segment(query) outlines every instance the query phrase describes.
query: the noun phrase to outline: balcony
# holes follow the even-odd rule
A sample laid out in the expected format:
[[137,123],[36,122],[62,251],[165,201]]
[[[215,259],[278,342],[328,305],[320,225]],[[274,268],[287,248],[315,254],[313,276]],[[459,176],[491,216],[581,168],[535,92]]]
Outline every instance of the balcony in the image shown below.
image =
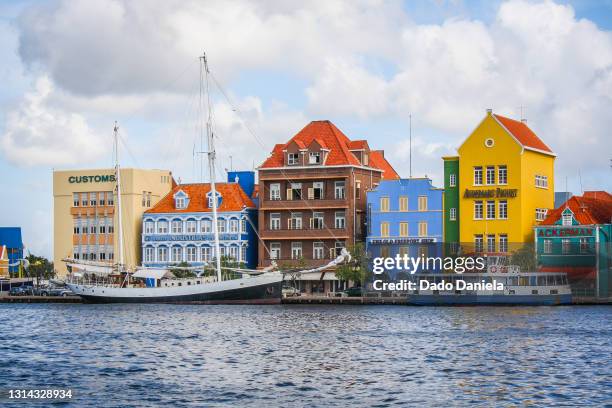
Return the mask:
[[345,198],[341,199],[315,199],[277,200],[263,200],[260,207],[261,210],[280,210],[287,209],[285,210],[304,209],[302,210],[319,209],[349,208],[349,201]]
[[260,231],[260,235],[262,239],[349,239],[349,232],[347,228],[330,228],[316,229],[312,228],[292,229],[271,229],[267,228]]
[[[324,258],[318,259],[306,259],[308,258],[296,259],[282,257],[273,260],[278,264],[280,270],[284,269],[297,268],[301,269],[314,268],[324,265],[328,264],[332,259],[335,259],[335,255],[333,258],[330,256],[325,256]],[[265,258],[260,260],[259,265],[261,267],[266,267],[271,265],[272,260],[267,254]]]

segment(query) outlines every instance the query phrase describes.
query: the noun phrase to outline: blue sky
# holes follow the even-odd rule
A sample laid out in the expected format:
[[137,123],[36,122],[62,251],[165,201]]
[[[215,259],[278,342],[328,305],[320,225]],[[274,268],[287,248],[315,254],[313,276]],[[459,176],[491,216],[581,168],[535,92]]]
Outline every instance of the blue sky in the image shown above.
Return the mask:
[[386,155],[402,176],[408,176],[408,115],[412,114],[414,175],[430,175],[438,185],[442,170],[441,155],[451,154],[481,119],[487,108],[518,119],[522,105],[529,125],[557,152],[556,190],[611,189],[610,139],[612,96],[612,1],[387,1],[288,2],[106,1],[1,1],[0,6],[0,136],[0,166],[6,198],[0,202],[0,225],[22,225],[26,244],[35,254],[52,255],[52,170],[110,165],[112,124],[119,120],[124,143],[122,165],[169,169],[184,182],[199,179],[192,152],[197,139],[198,103],[198,57],[205,48],[214,74],[231,103],[214,87],[213,94],[221,173],[232,160],[234,168],[250,168],[261,163],[275,143],[284,142],[311,120],[330,119],[351,138],[367,138],[373,148],[385,149]]

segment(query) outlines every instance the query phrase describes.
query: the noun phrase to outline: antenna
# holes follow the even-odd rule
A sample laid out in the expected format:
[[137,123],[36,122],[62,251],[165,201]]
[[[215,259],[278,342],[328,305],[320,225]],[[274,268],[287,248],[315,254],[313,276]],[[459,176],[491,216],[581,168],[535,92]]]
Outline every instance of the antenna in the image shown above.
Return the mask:
[[585,194],[584,193],[583,186],[582,182],[581,173],[580,169],[578,169],[579,180],[580,186],[581,195]]
[[520,116],[520,121],[522,122],[526,122],[527,120],[524,116],[524,112],[525,108],[522,104],[519,106]]
[[412,121],[411,114],[409,114],[409,178],[412,178]]

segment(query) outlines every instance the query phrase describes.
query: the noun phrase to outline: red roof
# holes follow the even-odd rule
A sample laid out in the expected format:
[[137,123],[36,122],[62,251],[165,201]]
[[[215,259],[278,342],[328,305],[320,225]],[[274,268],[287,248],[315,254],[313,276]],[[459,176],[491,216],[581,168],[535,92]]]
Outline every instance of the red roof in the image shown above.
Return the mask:
[[[203,212],[209,212],[213,209],[208,207],[207,195],[210,191],[210,183],[198,183],[196,184],[185,184],[176,186],[153,207],[145,212],[148,213],[180,213]],[[241,211],[244,207],[251,208],[255,208],[255,205],[242,189],[238,183],[216,183],[216,189],[222,198],[218,211],[222,212],[229,211]],[[188,195],[189,201],[187,208],[183,209],[175,209],[174,194],[181,190]]]
[[494,117],[517,139],[519,143],[525,147],[535,149],[549,153],[554,154],[550,148],[523,122],[514,120],[497,114],[493,114]]
[[600,198],[592,198],[590,192],[585,192],[584,196],[573,196],[557,209],[549,211],[546,218],[542,221],[541,225],[554,225],[561,217],[564,210],[568,207],[573,213],[575,218],[581,225],[608,224],[612,222],[612,200],[609,193],[605,192],[596,192],[606,194]]
[[384,170],[383,171],[382,179],[389,180],[400,179],[399,175],[385,158],[382,150],[370,151],[370,166]]
[[585,198],[597,199],[607,201],[612,201],[612,195],[606,191],[585,191],[583,195],[584,199]]
[[[327,120],[321,121],[312,121],[295,135],[285,144],[279,144],[275,145],[269,158],[264,161],[260,168],[267,168],[284,167],[284,157],[283,150],[294,141],[299,146],[310,146],[313,140],[317,141],[321,146],[329,150],[325,163],[325,165],[350,165],[361,166],[360,162],[354,154],[350,152],[350,149],[356,149],[367,148],[367,142],[364,140],[352,141],[331,122]],[[370,167],[378,168],[383,171],[383,178],[399,178],[396,172],[386,160],[382,154],[374,154],[370,152]]]

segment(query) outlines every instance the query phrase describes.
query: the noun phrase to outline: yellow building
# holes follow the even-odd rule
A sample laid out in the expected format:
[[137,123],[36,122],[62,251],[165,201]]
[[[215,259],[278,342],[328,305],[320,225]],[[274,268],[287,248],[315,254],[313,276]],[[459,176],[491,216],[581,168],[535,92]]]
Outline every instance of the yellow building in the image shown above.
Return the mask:
[[[448,229],[458,231],[458,241],[464,244],[473,243],[475,249],[490,252],[507,252],[513,245],[533,241],[533,226],[543,220],[548,210],[554,208],[554,162],[556,155],[524,122],[510,119],[487,110],[487,115],[458,149],[458,157],[445,157],[445,185],[450,193],[458,195],[445,200],[445,223],[455,223]],[[446,208],[457,203],[459,208]]]
[[[115,173],[115,169],[89,169],[83,170],[53,171],[54,218],[54,265],[59,277],[64,275],[68,272],[62,259],[68,257],[77,259],[112,263],[118,250],[118,221],[116,211],[117,199]],[[174,181],[170,171],[123,168],[121,172],[121,189],[124,263],[129,266],[139,265],[141,261],[140,249],[141,245],[142,213],[154,205],[174,187]]]

